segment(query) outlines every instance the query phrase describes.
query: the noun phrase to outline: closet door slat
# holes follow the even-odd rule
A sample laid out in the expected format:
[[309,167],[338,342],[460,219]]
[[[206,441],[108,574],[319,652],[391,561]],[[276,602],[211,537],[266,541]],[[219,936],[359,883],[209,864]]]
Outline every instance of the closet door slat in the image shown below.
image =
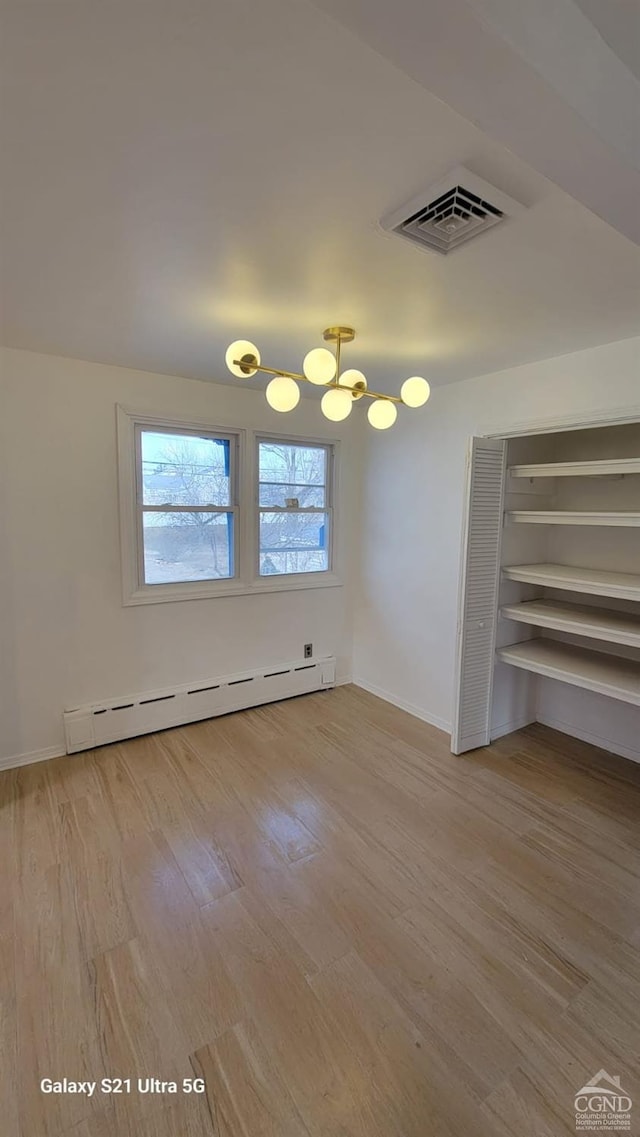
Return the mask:
[[472,438],[467,467],[466,513],[463,528],[457,650],[457,673],[452,736],[452,752],[457,754],[489,743],[500,564],[500,556],[503,519],[506,457],[506,443],[503,439]]

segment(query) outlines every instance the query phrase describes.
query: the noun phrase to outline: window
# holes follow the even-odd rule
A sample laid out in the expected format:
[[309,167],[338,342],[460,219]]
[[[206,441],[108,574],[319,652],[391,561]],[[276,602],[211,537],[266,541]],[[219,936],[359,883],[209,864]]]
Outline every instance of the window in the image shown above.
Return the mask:
[[229,579],[235,576],[235,450],[233,437],[179,430],[138,427],[136,431],[138,529],[142,555],[142,582],[146,585]]
[[118,407],[118,456],[123,597],[125,605],[338,585],[342,582],[336,573],[333,499],[337,443],[249,434],[241,428],[218,428],[211,424],[153,417]]
[[327,446],[288,442],[277,439],[261,439],[258,444],[259,576],[325,572],[330,569],[330,509],[328,480],[329,466]]

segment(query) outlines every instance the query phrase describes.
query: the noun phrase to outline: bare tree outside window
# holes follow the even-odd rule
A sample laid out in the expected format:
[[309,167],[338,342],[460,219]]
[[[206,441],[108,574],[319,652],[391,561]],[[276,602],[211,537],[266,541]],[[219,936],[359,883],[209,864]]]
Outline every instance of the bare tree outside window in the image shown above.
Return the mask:
[[118,406],[117,427],[123,602],[127,605],[258,593],[339,584],[340,549],[335,544],[334,491],[339,455],[336,443],[258,434],[250,429],[182,418],[156,418]]
[[259,560],[260,576],[329,571],[329,515],[327,497],[328,464],[326,447],[264,440],[259,443]]
[[234,517],[231,480],[231,444],[229,439],[143,429],[141,433],[141,478],[145,584],[156,584],[233,577]]

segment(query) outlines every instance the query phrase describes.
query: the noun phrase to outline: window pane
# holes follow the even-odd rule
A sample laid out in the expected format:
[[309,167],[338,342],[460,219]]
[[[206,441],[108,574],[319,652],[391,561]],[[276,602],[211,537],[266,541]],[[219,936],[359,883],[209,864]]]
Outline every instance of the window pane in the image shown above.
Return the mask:
[[143,513],[144,564],[144,578],[146,584],[156,584],[228,578],[233,576],[233,514],[229,513]]
[[328,528],[328,515],[324,513],[303,514],[283,511],[260,513],[260,576],[290,573],[325,571],[329,569],[327,540]]
[[230,440],[216,439],[187,434],[142,430],[141,437],[143,504],[148,505],[210,505],[223,506],[231,504],[230,467]]
[[[278,482],[290,485],[307,485],[324,486],[326,482],[326,450],[322,447],[265,441],[259,444],[259,482]],[[286,496],[299,496],[294,493]]]
[[278,482],[260,482],[260,506],[278,506],[286,509],[288,500],[294,502],[293,508],[307,508],[312,507],[323,508],[325,504],[325,487],[318,485],[310,485],[298,483]]

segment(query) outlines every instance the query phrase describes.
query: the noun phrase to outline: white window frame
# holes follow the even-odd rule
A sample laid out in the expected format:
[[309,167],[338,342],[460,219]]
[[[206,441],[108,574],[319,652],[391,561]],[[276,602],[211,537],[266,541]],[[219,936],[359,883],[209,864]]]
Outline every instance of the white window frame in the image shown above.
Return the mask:
[[[116,409],[122,588],[123,606],[171,602],[192,599],[208,599],[223,596],[313,589],[343,585],[342,574],[338,568],[341,549],[338,514],[339,442],[332,439],[253,431],[200,418],[153,414],[118,405]],[[235,497],[230,508],[234,515],[234,577],[215,580],[146,585],[143,571],[144,557],[140,518],[138,475],[138,440],[142,429],[173,430],[234,439]],[[259,576],[259,522],[258,441],[277,441],[288,444],[321,446],[327,450],[327,512],[329,516],[329,569],[306,573]]]
[[[291,584],[306,580],[310,577],[331,578],[334,574],[334,491],[335,459],[335,443],[319,440],[302,439],[287,435],[261,433],[255,435],[255,479],[254,503],[255,525],[254,531],[255,561],[254,565],[256,580],[262,583],[271,579],[287,581]],[[274,512],[273,508],[260,507],[259,452],[261,443],[276,443],[298,447],[306,446],[324,450],[326,455],[325,464],[325,506],[294,510],[290,512],[317,513],[326,514],[328,519],[328,565],[327,569],[301,573],[274,574],[274,578],[260,575],[260,520],[262,512]]]

